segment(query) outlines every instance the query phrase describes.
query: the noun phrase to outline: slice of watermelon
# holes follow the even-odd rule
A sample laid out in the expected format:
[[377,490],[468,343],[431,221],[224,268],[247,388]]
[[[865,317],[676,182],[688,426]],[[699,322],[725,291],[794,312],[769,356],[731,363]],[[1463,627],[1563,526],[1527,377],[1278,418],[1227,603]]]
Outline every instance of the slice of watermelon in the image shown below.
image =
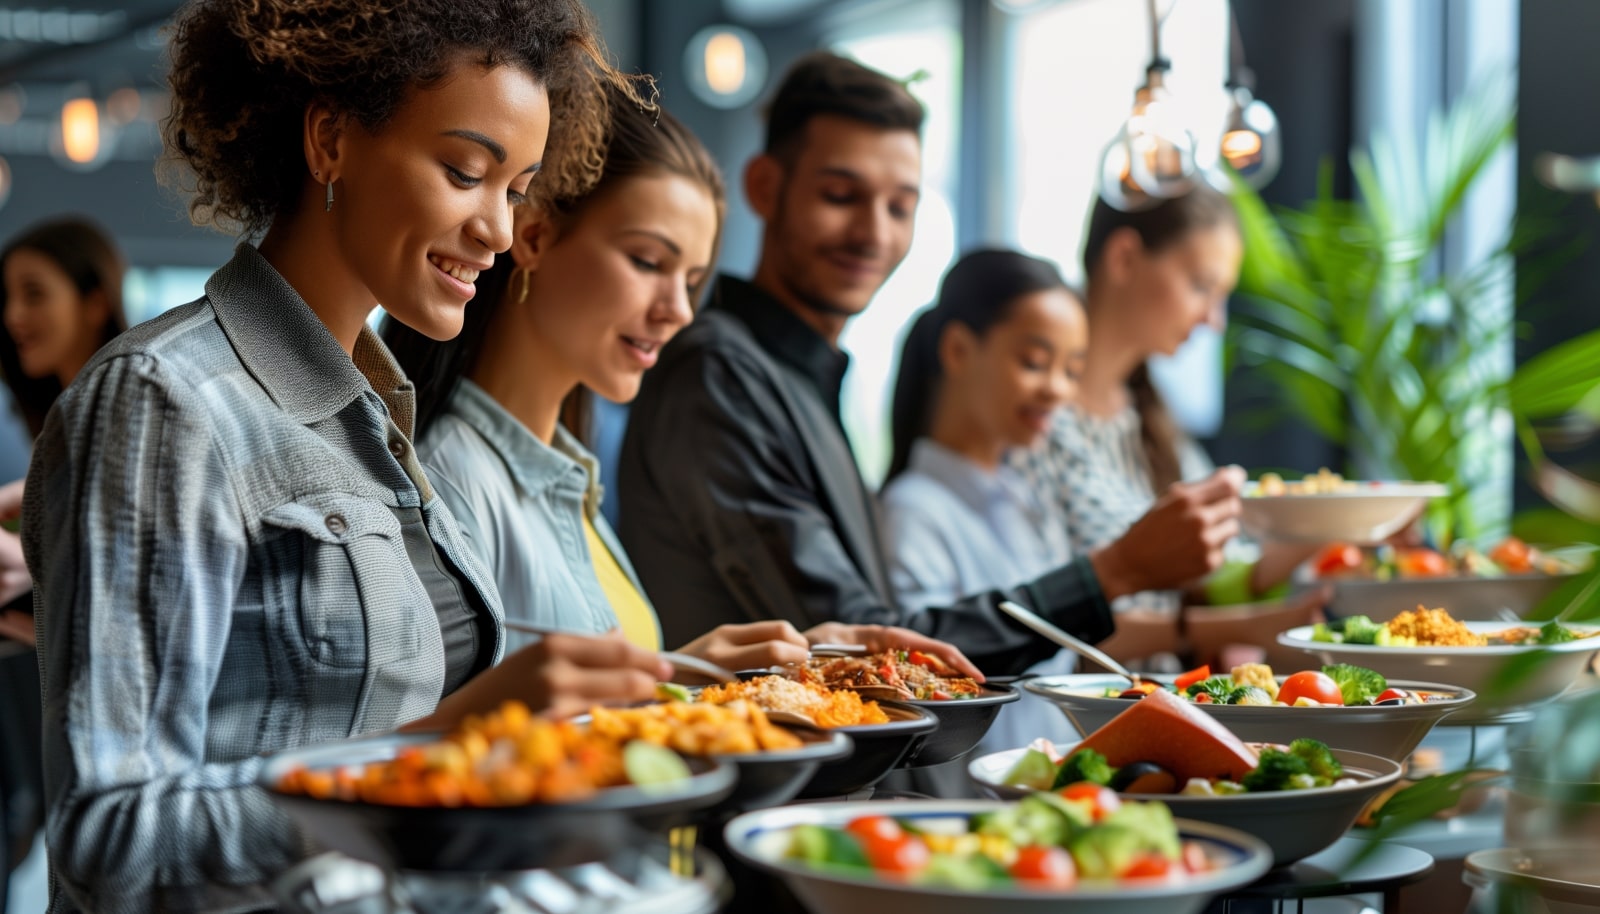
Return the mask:
[[1171,772],[1180,784],[1191,778],[1225,778],[1237,781],[1257,765],[1258,754],[1205,712],[1164,689],[1158,689],[1140,700],[1085,738],[1077,748],[1092,748],[1104,755],[1111,766],[1120,767],[1137,762],[1151,762]]

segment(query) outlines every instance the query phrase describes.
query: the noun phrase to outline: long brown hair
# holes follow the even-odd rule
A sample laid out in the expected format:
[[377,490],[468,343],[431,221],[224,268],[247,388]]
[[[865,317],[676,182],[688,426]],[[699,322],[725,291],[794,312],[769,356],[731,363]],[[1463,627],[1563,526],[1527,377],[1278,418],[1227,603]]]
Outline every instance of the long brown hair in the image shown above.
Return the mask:
[[[1097,198],[1091,215],[1083,249],[1083,264],[1088,285],[1091,289],[1105,246],[1112,234],[1127,227],[1137,233],[1145,250],[1153,253],[1179,241],[1192,232],[1222,225],[1237,226],[1237,215],[1232,203],[1226,195],[1201,184],[1183,196],[1164,200],[1152,208],[1134,212],[1122,211]],[[1178,447],[1180,430],[1152,381],[1148,365],[1144,362],[1126,381],[1140,422],[1141,436],[1154,490],[1159,493],[1182,478]]]
[[[724,182],[713,157],[691,132],[656,103],[641,104],[627,87],[608,86],[610,118],[604,160],[598,183],[580,193],[534,195],[535,204],[556,221],[558,236],[592,202],[623,178],[662,173],[680,176],[704,186],[712,196],[716,210],[717,233],[712,252],[714,261],[719,247],[725,209]],[[466,309],[462,332],[450,341],[436,342],[388,317],[383,320],[382,337],[417,389],[416,435],[419,439],[446,409],[461,379],[472,374],[482,353],[493,317],[510,289],[515,264],[509,252],[497,256],[494,267],[480,275],[476,283],[477,293]],[[593,394],[579,386],[564,400],[559,421],[587,444]],[[691,300],[697,302],[705,281],[691,292]]]
[[[9,241],[0,253],[0,272],[13,252],[26,249],[45,255],[69,277],[81,297],[100,291],[107,301],[107,318],[100,330],[99,346],[103,346],[127,327],[122,300],[124,263],[108,233],[86,219],[74,217],[49,221],[35,225]],[[0,325],[0,370],[32,435],[41,433],[46,413],[63,389],[56,375],[30,379],[23,371],[15,340]],[[5,308],[5,291],[0,287],[0,312]]]

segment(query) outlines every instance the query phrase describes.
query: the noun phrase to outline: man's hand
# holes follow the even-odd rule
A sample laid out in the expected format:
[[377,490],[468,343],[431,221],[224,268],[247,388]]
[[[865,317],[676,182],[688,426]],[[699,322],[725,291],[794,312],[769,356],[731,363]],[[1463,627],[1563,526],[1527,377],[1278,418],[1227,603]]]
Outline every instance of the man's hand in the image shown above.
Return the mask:
[[793,663],[802,663],[809,657],[809,641],[787,621],[774,620],[743,624],[725,624],[683,646],[679,651],[709,661],[729,670],[753,669]]
[[1240,491],[1246,478],[1242,468],[1225,466],[1200,482],[1175,484],[1118,540],[1089,556],[1107,600],[1142,591],[1177,589],[1219,568],[1223,561],[1223,546],[1239,532]]
[[851,625],[830,621],[813,627],[803,633],[810,643],[860,644],[875,652],[897,649],[914,650],[940,658],[960,673],[982,682],[985,676],[956,647],[906,628],[875,625]]

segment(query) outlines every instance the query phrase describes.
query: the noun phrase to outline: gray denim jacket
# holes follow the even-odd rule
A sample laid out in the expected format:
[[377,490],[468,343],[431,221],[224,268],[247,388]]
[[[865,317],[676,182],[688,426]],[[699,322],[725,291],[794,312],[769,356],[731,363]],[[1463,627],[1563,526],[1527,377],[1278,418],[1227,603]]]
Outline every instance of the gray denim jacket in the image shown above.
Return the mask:
[[251,246],[241,245],[233,259],[209,279],[204,298],[138,326],[99,352],[55,404],[36,447],[26,489],[24,547],[35,581],[42,682],[53,911],[250,910],[273,906],[261,884],[314,849],[255,782],[263,753],[388,729],[431,713],[442,694],[444,658],[437,617],[408,557],[393,507],[420,507],[439,553],[483,596],[499,631],[500,604],[489,577],[462,541],[455,520],[428,486],[410,443],[413,390],[373,332],[364,329],[351,360],[304,301]]

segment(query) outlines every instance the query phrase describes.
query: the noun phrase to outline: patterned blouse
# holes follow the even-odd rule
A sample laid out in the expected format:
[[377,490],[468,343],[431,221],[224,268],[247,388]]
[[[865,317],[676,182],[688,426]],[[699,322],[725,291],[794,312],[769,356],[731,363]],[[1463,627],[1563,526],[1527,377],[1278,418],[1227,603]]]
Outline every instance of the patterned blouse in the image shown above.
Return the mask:
[[[1073,554],[1086,555],[1120,538],[1154,503],[1156,496],[1143,446],[1139,416],[1131,405],[1110,417],[1094,416],[1072,405],[1058,410],[1045,442],[1035,449],[1013,451],[1008,461],[1038,491],[1048,494],[1065,520]],[[1152,591],[1124,596],[1113,603],[1114,612],[1134,608],[1176,611],[1181,603],[1178,591]],[[1187,481],[1202,478],[1214,470],[1210,460],[1194,440],[1182,435],[1178,443],[1181,476]]]

